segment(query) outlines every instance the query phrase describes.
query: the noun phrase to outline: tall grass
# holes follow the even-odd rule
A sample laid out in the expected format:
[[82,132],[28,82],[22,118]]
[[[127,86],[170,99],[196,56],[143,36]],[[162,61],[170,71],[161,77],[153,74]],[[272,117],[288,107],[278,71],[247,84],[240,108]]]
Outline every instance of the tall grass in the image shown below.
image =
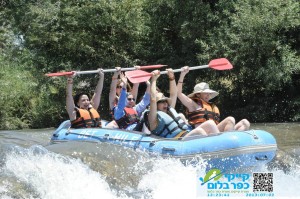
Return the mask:
[[32,107],[32,103],[34,98],[36,94],[36,88],[37,84],[32,76],[30,72],[26,71],[24,67],[18,65],[11,62],[6,61],[3,57],[0,57],[1,66],[0,75],[0,105],[1,109],[0,118],[1,116],[0,125],[0,129],[13,129],[26,128],[30,127],[30,121],[28,115],[28,113]]

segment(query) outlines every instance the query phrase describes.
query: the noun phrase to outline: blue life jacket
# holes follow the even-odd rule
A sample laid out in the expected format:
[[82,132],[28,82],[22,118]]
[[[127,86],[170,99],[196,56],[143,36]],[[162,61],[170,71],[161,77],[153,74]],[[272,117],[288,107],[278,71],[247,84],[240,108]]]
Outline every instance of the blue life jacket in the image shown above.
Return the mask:
[[[164,112],[160,111],[157,111],[158,126],[154,130],[150,132],[155,135],[167,138],[173,138],[184,131],[188,131],[189,127],[189,126],[184,123],[186,122],[184,122],[176,111],[176,110],[170,107],[168,109],[168,114]],[[145,115],[146,126],[149,128],[148,116],[149,112],[146,112]]]

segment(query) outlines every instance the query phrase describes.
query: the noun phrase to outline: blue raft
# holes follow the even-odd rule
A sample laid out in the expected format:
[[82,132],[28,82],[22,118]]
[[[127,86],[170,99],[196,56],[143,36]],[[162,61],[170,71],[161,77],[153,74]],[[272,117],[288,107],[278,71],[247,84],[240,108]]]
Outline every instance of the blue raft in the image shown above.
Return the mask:
[[255,167],[267,164],[269,162],[275,157],[277,148],[276,139],[269,133],[262,130],[236,131],[207,136],[194,136],[184,140],[178,139],[168,139],[146,134],[139,132],[116,129],[95,128],[75,129],[70,128],[70,121],[68,120],[62,123],[54,133],[51,139],[51,143],[56,143],[68,141],[104,142],[140,150],[145,151],[152,155],[157,155],[178,158],[183,161],[194,161],[200,158],[202,158],[207,161],[209,168],[229,169],[249,167]]

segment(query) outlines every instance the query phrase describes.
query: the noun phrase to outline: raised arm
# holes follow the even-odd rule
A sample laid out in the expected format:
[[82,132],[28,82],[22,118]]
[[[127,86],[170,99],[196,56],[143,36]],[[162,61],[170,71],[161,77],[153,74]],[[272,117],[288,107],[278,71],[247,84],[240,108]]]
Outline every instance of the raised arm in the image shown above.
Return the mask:
[[[130,92],[136,100],[138,96],[139,83],[134,83],[133,86],[132,90]],[[133,67],[137,70],[140,70],[140,66],[135,66]]]
[[135,99],[137,99],[139,86],[139,83],[135,83],[134,82],[133,87],[130,93],[132,94]]
[[100,69],[99,72],[99,80],[96,87],[94,94],[91,100],[91,105],[92,103],[93,108],[97,110],[100,104],[101,96],[103,88],[104,76],[103,69]]
[[145,83],[147,84],[147,88],[145,93],[142,99],[135,107],[136,110],[139,116],[141,116],[143,112],[147,107],[150,103],[150,82],[148,81]]
[[182,87],[185,75],[189,72],[189,68],[188,66],[184,66],[183,68],[182,66],[182,70],[177,84],[177,96],[183,105],[188,108],[189,111],[192,111],[194,107],[193,102],[191,99],[184,94],[182,92]]
[[152,75],[150,89],[150,111],[148,116],[148,120],[150,127],[150,131],[154,130],[157,126],[157,110],[156,93],[157,93],[156,88],[156,81],[159,76],[160,76],[160,72],[157,70],[156,70],[152,72]]
[[112,77],[112,81],[110,86],[109,99],[109,106],[110,110],[112,110],[115,104],[113,103],[115,103],[116,93],[116,88],[118,81],[118,76],[120,75],[121,71],[121,67],[115,67],[116,71],[115,71],[113,76]]
[[127,79],[123,73],[122,74],[121,72],[120,77],[123,83],[123,85],[119,100],[117,105],[114,110],[114,116],[116,120],[120,119],[125,114],[124,109],[126,105],[127,101]]
[[66,106],[67,112],[69,116],[69,119],[72,121],[76,119],[76,115],[75,108],[74,100],[72,95],[73,87],[73,77],[75,76],[68,76],[67,80],[66,95]]
[[175,76],[173,70],[174,69],[168,68],[170,69],[166,69],[168,73],[169,80],[170,94],[170,98],[168,100],[168,104],[173,108],[175,108],[176,103],[177,99],[177,89],[176,85]]

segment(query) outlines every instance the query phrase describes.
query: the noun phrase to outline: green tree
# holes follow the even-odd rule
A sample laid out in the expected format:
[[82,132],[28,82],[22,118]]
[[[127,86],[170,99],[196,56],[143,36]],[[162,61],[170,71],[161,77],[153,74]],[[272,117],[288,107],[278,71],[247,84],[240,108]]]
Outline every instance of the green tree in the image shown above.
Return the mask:
[[[1,84],[6,85],[16,85],[14,91],[21,95],[11,94],[10,90],[1,85],[2,99],[10,99],[10,108],[1,113],[1,128],[45,127],[58,125],[61,121],[67,118],[65,110],[65,77],[49,78],[44,76],[45,73],[66,70],[89,70],[99,68],[112,68],[116,66],[126,66],[161,63],[177,69],[185,65],[193,66],[207,64],[210,60],[221,57],[226,57],[233,63],[234,69],[230,71],[216,71],[208,69],[189,72],[184,87],[185,94],[191,92],[196,82],[207,81],[213,89],[220,91],[220,96],[216,99],[221,109],[223,116],[232,115],[238,119],[247,117],[252,121],[299,121],[300,95],[296,92],[300,85],[299,65],[299,12],[299,2],[295,0],[270,0],[202,1],[154,0],[150,1],[140,0],[103,0],[89,1],[15,0],[13,1],[2,1],[0,12],[0,37],[1,63],[5,69],[1,71]],[[92,92],[98,79],[97,75],[85,75],[75,79],[75,91],[83,90]],[[101,110],[102,113],[107,113],[108,96],[110,80],[110,75],[106,73]],[[163,78],[158,82],[164,91],[167,80]],[[30,106],[19,111],[18,108],[26,105]],[[20,85],[25,79],[31,82]],[[9,125],[2,125],[9,120]]]
[[[227,88],[226,92],[222,92],[222,101],[228,112],[241,117],[249,117],[253,121],[276,121],[299,120],[299,116],[293,117],[299,108],[299,95],[295,94],[296,87],[300,85],[293,80],[293,76],[299,73],[300,69],[299,46],[299,38],[296,33],[300,33],[299,28],[300,24],[299,11],[299,1],[289,0],[291,1],[269,0],[264,1],[250,0],[232,2],[230,1],[220,1],[215,8],[218,16],[215,20],[220,21],[220,25],[216,28],[211,27],[211,32],[208,39],[198,41],[204,50],[206,46],[205,54],[209,53],[227,57],[231,60],[235,67],[230,76],[226,81],[221,81],[217,77],[213,83],[219,88]],[[229,107],[241,107],[230,110]],[[199,54],[199,59],[203,58],[202,54]]]
[[[146,41],[149,46],[149,53],[145,53],[147,57],[159,60],[172,66],[195,65],[207,64],[212,58],[227,57],[234,64],[234,69],[230,71],[220,71],[206,70],[191,72],[188,76],[184,90],[187,93],[191,92],[196,82],[205,81],[210,83],[213,88],[220,91],[221,95],[216,99],[219,103],[223,116],[234,115],[239,119],[246,117],[253,121],[299,121],[299,94],[295,92],[299,84],[300,61],[299,56],[299,2],[294,0],[284,1],[261,1],[253,0],[208,2],[204,1],[191,1],[185,2],[175,1],[149,1],[146,10],[149,16],[149,30],[151,37]],[[151,53],[158,49],[160,53]]]

